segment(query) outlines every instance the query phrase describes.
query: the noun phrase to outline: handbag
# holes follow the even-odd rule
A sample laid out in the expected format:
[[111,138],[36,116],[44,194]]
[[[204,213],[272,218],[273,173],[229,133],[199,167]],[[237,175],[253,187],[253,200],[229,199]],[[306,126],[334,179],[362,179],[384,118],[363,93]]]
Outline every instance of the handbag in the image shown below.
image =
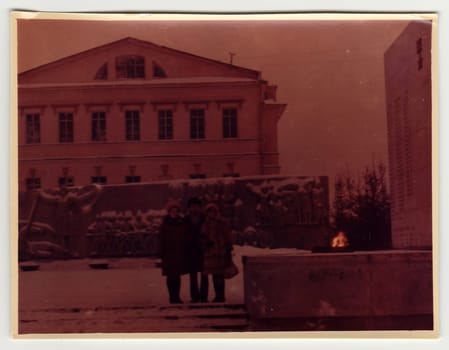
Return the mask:
[[230,263],[224,270],[224,278],[226,279],[230,279],[234,277],[239,273],[239,269],[238,268],[231,259]]

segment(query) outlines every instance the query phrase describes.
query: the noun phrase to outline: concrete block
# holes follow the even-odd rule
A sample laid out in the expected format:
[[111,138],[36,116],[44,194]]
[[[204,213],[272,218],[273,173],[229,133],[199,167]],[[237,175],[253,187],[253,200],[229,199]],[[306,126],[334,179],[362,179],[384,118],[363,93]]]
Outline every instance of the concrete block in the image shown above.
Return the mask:
[[[346,329],[400,329],[404,326],[408,329],[416,325],[419,329],[433,327],[432,255],[430,251],[377,251],[375,252],[325,253],[308,253],[289,255],[243,257],[244,265],[244,285],[245,301],[252,324],[262,329],[269,324],[274,329],[289,329],[300,320],[313,323],[320,319],[333,319],[332,323],[339,319],[347,321]],[[416,319],[416,322],[408,322],[407,319]]]

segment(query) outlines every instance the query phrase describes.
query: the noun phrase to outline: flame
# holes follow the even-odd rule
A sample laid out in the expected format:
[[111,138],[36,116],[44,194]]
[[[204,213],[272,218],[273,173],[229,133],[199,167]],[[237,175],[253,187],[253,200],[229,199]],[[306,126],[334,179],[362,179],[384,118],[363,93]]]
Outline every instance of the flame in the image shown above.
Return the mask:
[[331,244],[332,248],[341,248],[348,247],[349,245],[349,241],[347,237],[343,231],[339,231],[336,236],[332,239],[332,243]]

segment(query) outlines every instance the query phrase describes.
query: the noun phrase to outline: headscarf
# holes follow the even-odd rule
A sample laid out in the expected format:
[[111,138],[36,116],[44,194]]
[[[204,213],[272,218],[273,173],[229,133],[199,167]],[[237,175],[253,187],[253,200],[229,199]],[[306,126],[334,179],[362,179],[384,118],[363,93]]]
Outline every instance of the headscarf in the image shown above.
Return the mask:
[[217,219],[221,218],[220,217],[220,214],[218,206],[214,203],[208,203],[205,207],[206,216],[207,216],[207,212],[211,209],[215,209],[216,213],[217,213],[216,218]]

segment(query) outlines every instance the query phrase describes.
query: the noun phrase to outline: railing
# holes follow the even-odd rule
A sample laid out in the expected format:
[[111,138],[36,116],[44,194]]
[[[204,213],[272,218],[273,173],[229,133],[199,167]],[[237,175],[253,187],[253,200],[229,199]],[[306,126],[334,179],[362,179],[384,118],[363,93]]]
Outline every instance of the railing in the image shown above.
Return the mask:
[[158,253],[158,235],[154,233],[144,232],[126,232],[122,233],[91,233],[87,234],[88,244],[88,256],[93,257],[121,257],[156,256]]

